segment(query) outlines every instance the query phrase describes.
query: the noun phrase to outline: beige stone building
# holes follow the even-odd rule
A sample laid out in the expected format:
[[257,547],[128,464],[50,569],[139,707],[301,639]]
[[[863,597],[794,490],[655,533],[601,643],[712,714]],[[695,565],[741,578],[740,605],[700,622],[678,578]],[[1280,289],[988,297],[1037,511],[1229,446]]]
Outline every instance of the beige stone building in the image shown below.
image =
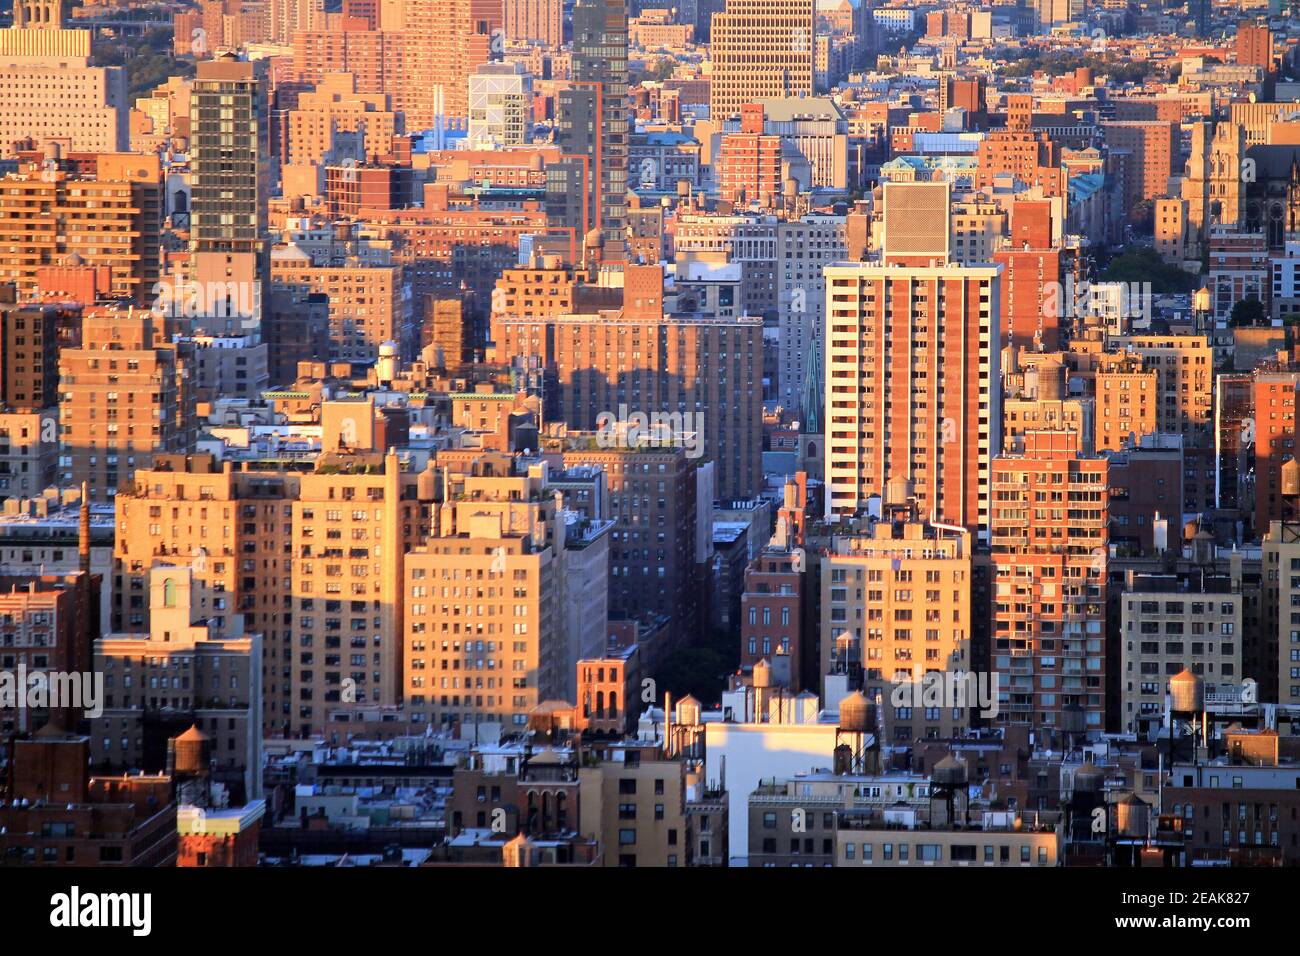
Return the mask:
[[444,726],[497,722],[516,729],[526,724],[529,710],[559,693],[568,684],[559,597],[565,529],[560,510],[560,495],[546,489],[546,466],[537,465],[524,477],[464,473],[447,475],[448,484],[429,539],[406,556],[402,583],[407,610],[405,632],[405,693],[413,721]]
[[613,867],[680,867],[693,865],[694,842],[687,811],[687,765],[681,760],[665,759],[657,747],[613,746],[605,750],[599,763],[579,769],[578,832],[599,838],[603,865]]
[[932,827],[919,821],[923,814],[913,810],[873,810],[842,817],[836,835],[835,867],[923,867],[946,866],[993,867],[1058,867],[1064,837],[1058,820],[1038,822],[1010,813],[979,812],[980,825],[955,829]]
[[360,452],[322,456],[309,471],[255,471],[217,464],[208,456],[163,458],[149,471],[138,473],[131,489],[118,500],[118,534],[114,580],[114,620],[129,630],[149,628],[145,591],[150,567],[159,563],[187,563],[195,570],[197,611],[221,635],[241,626],[265,634],[266,733],[270,734],[319,732],[338,708],[397,705],[401,686],[402,570],[407,551],[427,536],[435,484],[431,472],[407,472],[396,457]]
[[[355,78],[350,74],[343,73],[324,76],[314,90],[299,94],[297,108],[288,112],[286,118],[286,165],[316,166],[328,159],[337,162],[350,156],[362,162],[392,153],[394,138],[403,128],[400,115],[390,109],[389,97],[382,93],[357,92]],[[338,134],[355,134],[347,138]]]
[[1121,608],[1122,732],[1138,731],[1138,721],[1160,723],[1165,712],[1169,678],[1187,669],[1204,678],[1206,693],[1213,693],[1218,686],[1238,686],[1246,675],[1242,674],[1243,602],[1240,579],[1194,573],[1183,575],[1130,575],[1119,603]]
[[[152,626],[145,632],[104,634],[95,644],[95,669],[104,675],[103,715],[91,721],[91,753],[94,764],[124,770],[142,769],[147,759],[157,760],[159,746],[169,735],[167,723],[193,724],[211,740],[214,774],[218,779],[235,777],[248,798],[260,792],[262,722],[262,638],[254,632],[217,636],[200,618],[193,600],[196,590],[189,567],[156,565],[148,576]],[[146,742],[151,732],[157,739]]]
[[28,499],[40,495],[44,490],[57,484],[59,454],[58,411],[55,407],[40,411],[30,412],[0,412],[0,500],[11,498]]
[[324,294],[328,300],[332,360],[365,363],[376,361],[380,345],[390,341],[402,346],[413,341],[411,299],[401,266],[365,264],[355,260],[341,265],[316,265],[296,247],[273,250],[271,261],[271,292],[295,304],[304,302],[311,295]]
[[12,28],[0,30],[0,156],[11,157],[14,143],[29,138],[39,146],[54,140],[77,152],[125,152],[129,147],[127,83],[125,67],[94,67],[90,30],[63,29],[63,0],[41,0],[31,4],[33,17],[17,16]]
[[899,525],[884,519],[861,533],[834,537],[830,552],[821,558],[821,653],[824,683],[829,674],[848,674],[852,683],[860,671],[862,692],[871,700],[880,700],[885,739],[906,744],[919,737],[949,737],[969,727],[975,707],[927,706],[921,696],[925,675],[936,671],[949,676],[970,671],[974,665],[972,651],[974,621],[972,613],[972,543],[970,533],[943,529],[914,518]]

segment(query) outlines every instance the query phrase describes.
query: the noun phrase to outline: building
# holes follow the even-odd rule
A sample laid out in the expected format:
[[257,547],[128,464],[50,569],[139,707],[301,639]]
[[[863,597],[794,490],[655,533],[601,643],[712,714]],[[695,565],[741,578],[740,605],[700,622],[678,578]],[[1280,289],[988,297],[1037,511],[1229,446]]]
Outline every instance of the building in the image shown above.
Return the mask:
[[709,109],[710,118],[719,124],[739,114],[743,105],[761,100],[814,95],[814,26],[815,4],[812,0],[727,0],[724,10],[713,14],[710,30],[711,79]]
[[1079,734],[1105,726],[1105,626],[1108,517],[1108,463],[1106,458],[1085,457],[1080,450],[1080,437],[1074,432],[1045,431],[1026,433],[1022,452],[1001,455],[993,461],[991,542],[994,571],[994,629],[991,656],[994,670],[1006,675],[998,719],[1002,723],[1027,723],[1047,733]]
[[[896,513],[859,532],[832,537],[830,552],[821,558],[821,659],[825,698],[832,699],[832,684],[858,689],[881,711],[883,739],[905,747],[916,739],[954,736],[979,722],[980,704],[973,693],[957,702],[955,684],[951,707],[946,702],[954,675],[973,673],[980,664],[975,646],[974,589],[972,534],[931,525],[902,504]],[[925,700],[925,681],[937,673],[942,680],[941,706]]]
[[466,473],[448,476],[452,484],[437,510],[431,536],[406,556],[402,588],[408,593],[404,648],[405,697],[414,723],[469,727],[485,722],[517,727],[526,725],[531,708],[559,696],[576,661],[566,662],[559,602],[565,529],[553,494],[546,493],[546,467],[543,463],[521,477]]
[[[1001,444],[999,365],[999,268],[948,265],[926,266],[860,264],[827,267],[827,353],[824,421],[829,513],[846,517],[857,513],[894,478],[912,481],[921,512],[944,522],[970,528],[985,540],[989,529],[991,461]],[[939,231],[946,246],[947,226]]]
[[363,93],[356,91],[356,78],[349,74],[333,74],[323,77],[314,90],[299,93],[297,107],[284,114],[283,163],[289,166],[318,166],[328,161],[337,163],[349,157],[360,164],[393,154],[394,139],[404,131],[403,119],[390,108],[390,98],[384,93]]
[[91,721],[91,759],[94,766],[121,771],[163,772],[167,767],[168,741],[190,727],[203,734],[211,748],[210,774],[241,802],[261,795],[262,687],[262,644],[260,634],[215,635],[198,616],[197,589],[190,567],[155,565],[149,573],[150,631],[142,633],[106,633],[95,642],[95,669],[104,675],[103,714]]
[[578,832],[597,837],[604,850],[601,860],[605,866],[674,868],[694,865],[695,844],[687,810],[688,773],[685,761],[664,756],[658,746],[612,744],[601,748],[599,763],[578,769]]
[[[725,319],[702,314],[666,314],[662,307],[626,306],[622,309],[530,319],[507,317],[496,323],[498,353],[536,359],[554,382],[557,397],[546,418],[564,420],[570,428],[591,432],[603,426],[606,432],[635,415],[668,417],[672,426],[659,443],[683,447],[688,458],[713,461],[719,498],[747,498],[761,488],[761,421],[762,319],[744,317]],[[628,273],[647,274],[653,288],[663,289],[660,267],[629,267]],[[660,290],[647,301],[662,302]],[[618,444],[617,437],[610,433],[610,444]]]
[[[234,638],[245,630],[263,635],[264,733],[279,736],[320,732],[340,705],[396,706],[402,691],[404,589],[402,568],[406,552],[429,535],[433,474],[407,471],[395,456],[358,449],[319,456],[313,470],[236,468],[204,456],[158,458],[152,469],[139,471],[117,501],[119,524],[126,530],[117,538],[113,612],[115,631],[140,632],[152,630],[146,587],[156,564],[188,564],[195,572],[197,613],[219,637]],[[352,415],[330,413],[334,431],[353,429],[358,439],[370,432],[361,416],[374,408],[360,402]]]
[[88,867],[173,867],[177,858],[177,808],[172,799],[172,780],[162,775],[89,776],[89,738],[51,727],[30,739],[15,742],[12,760],[12,799],[0,808],[0,858],[14,865]]
[[0,287],[0,408],[7,412],[31,413],[55,406],[58,400],[58,342],[60,309],[42,304],[17,305],[15,285]]
[[945,826],[937,825],[929,813],[908,808],[843,812],[836,815],[834,866],[846,867],[968,866],[973,867],[1059,867],[1065,839],[1058,814],[1045,814],[1040,818],[1008,812],[981,811],[975,819]]
[[18,10],[29,9],[30,15],[16,15],[12,27],[0,30],[0,150],[0,156],[12,157],[15,143],[31,140],[39,149],[53,142],[71,151],[97,153],[127,152],[129,145],[127,76],[124,66],[93,66],[92,30],[64,29],[64,0],[39,0],[14,7]]
[[[568,217],[564,225],[581,226],[580,235],[599,229],[602,260],[611,264],[626,260],[626,238],[629,138],[626,98],[628,89],[627,32],[627,10],[625,4],[611,0],[579,0],[572,9],[573,49],[571,55],[571,78],[567,88],[559,92],[556,107],[558,119],[557,140],[567,157],[585,157],[585,162],[565,165],[587,196],[586,211],[579,223]],[[548,169],[548,194],[553,189]]]
[[469,78],[468,140],[471,149],[501,149],[525,144],[530,139],[532,126],[532,78],[518,63],[487,63],[479,66]]
[[762,661],[772,661],[774,655],[780,655],[790,666],[783,685],[796,694],[803,687],[799,663],[805,656],[803,625],[806,612],[804,591],[805,569],[799,552],[787,547],[772,545],[760,552],[745,571],[744,590],[740,598],[740,667],[752,669]]
[[1175,174],[1175,164],[1179,156],[1179,127],[1177,123],[1153,121],[1112,121],[1100,123],[1106,143],[1112,153],[1124,157],[1121,161],[1124,195],[1124,207],[1131,213],[1143,203],[1150,203],[1169,195],[1169,178]]
[[190,233],[196,255],[254,253],[260,250],[270,188],[270,130],[264,77],[260,76],[258,64],[225,55],[200,63],[191,89],[190,196]]
[[1268,26],[1247,21],[1240,21],[1237,26],[1235,45],[1236,51],[1236,61],[1239,66],[1259,66],[1266,74],[1274,71],[1273,41],[1272,32]]
[[270,263],[270,290],[277,314],[294,311],[315,296],[324,295],[328,302],[329,360],[371,364],[378,358],[380,346],[387,342],[397,343],[400,355],[410,355],[414,340],[412,297],[404,268],[396,264],[362,261],[353,256],[340,264],[319,264],[297,246],[273,248]]
[[[161,177],[158,157],[124,154],[97,157],[94,171],[78,171],[50,159],[47,165],[30,159],[19,163],[17,170],[0,179],[0,240],[5,250],[0,256],[0,282],[14,282],[22,299],[36,294],[51,267],[94,267],[107,270],[105,291],[111,296],[145,301],[156,292],[161,224]],[[85,223],[82,229],[63,228],[69,222]]]
[[195,425],[194,396],[186,380],[186,359],[175,347],[156,344],[160,330],[152,313],[127,308],[92,311],[84,317],[82,347],[63,349],[60,354],[60,483],[66,486],[87,482],[93,502],[110,502],[121,484],[131,481],[134,470],[148,468],[155,454],[184,454],[193,446]]
[[[568,473],[594,468],[605,493],[600,503],[590,505],[589,518],[610,520],[608,607],[611,619],[658,619],[672,621],[679,634],[693,633],[697,625],[699,593],[697,543],[702,508],[710,508],[713,501],[699,502],[697,464],[680,448],[601,448],[584,435],[545,444],[547,454]],[[568,506],[575,509],[583,506],[569,495]]]
[[536,44],[548,49],[557,49],[562,45],[564,37],[563,4],[560,0],[504,0],[504,36],[510,42]]
[[1129,575],[1121,601],[1122,731],[1140,733],[1162,725],[1167,707],[1169,678],[1186,670],[1203,677],[1207,695],[1222,687],[1233,689],[1243,681],[1242,658],[1244,635],[1242,582],[1229,576],[1210,576],[1194,572],[1184,575]]

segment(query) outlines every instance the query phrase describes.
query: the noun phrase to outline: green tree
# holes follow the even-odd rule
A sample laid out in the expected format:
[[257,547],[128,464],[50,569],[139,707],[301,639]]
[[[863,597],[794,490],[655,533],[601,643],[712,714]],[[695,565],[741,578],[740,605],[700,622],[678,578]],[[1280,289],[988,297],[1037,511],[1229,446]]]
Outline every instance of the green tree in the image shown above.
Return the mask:
[[1266,320],[1266,314],[1262,302],[1254,297],[1248,297],[1237,302],[1233,307],[1230,314],[1230,326],[1235,327],[1248,327],[1264,324]]
[[1197,287],[1198,278],[1178,267],[1166,263],[1154,249],[1144,247],[1128,250],[1113,257],[1102,273],[1102,281],[1131,283],[1138,282],[1151,282],[1152,293],[1164,295],[1190,292]]

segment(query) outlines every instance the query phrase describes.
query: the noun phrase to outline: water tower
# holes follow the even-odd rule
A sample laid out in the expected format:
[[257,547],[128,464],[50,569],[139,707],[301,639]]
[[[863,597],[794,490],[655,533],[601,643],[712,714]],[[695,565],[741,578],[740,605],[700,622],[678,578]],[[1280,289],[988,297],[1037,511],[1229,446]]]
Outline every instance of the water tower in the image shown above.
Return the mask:
[[[965,763],[950,754],[937,763],[932,770],[929,796],[931,828],[936,829],[941,825],[953,828],[959,826],[957,802],[961,802],[961,822],[964,826],[969,813],[968,771]],[[936,801],[941,812],[936,813]]]
[[1184,736],[1178,732],[1177,725],[1180,721],[1191,741],[1191,758],[1195,761],[1197,728],[1198,720],[1203,746],[1208,747],[1208,726],[1203,678],[1186,668],[1169,679],[1169,759],[1171,763],[1177,756],[1176,752]]
[[839,719],[835,734],[834,768],[836,775],[873,773],[878,771],[878,752],[876,747],[875,720],[875,710],[870,701],[859,691],[854,691],[842,699],[839,706]]
[[212,746],[211,739],[193,724],[187,731],[167,741],[167,771],[172,780],[177,802],[207,807],[211,805],[211,778]]

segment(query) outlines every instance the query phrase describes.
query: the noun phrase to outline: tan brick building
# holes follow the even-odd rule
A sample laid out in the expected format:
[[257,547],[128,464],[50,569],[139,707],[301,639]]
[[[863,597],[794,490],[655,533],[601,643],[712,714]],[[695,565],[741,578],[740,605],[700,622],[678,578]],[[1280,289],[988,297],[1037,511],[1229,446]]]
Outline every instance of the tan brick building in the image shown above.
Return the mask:
[[195,422],[193,395],[186,381],[186,360],[175,348],[158,344],[159,329],[151,312],[113,309],[89,312],[84,319],[82,347],[63,349],[60,355],[60,421],[61,441],[60,480],[65,486],[88,482],[92,501],[110,502],[121,484],[130,481],[134,470],[148,467],[157,453],[184,453],[193,445]]

